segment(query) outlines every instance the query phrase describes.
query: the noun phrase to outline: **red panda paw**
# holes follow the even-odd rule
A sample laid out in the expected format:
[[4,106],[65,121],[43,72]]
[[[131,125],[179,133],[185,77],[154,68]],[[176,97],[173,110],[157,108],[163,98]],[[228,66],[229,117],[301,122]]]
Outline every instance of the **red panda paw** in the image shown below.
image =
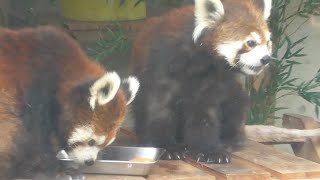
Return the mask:
[[192,153],[192,152],[190,153],[191,157],[194,161],[207,163],[210,164],[223,164],[230,163],[231,161],[231,154],[228,152],[222,149],[215,149],[208,152]]
[[164,154],[161,159],[164,160],[182,160],[186,159],[187,154],[189,153],[188,149],[184,146],[177,146],[179,145],[172,147],[168,147],[166,148],[166,152]]

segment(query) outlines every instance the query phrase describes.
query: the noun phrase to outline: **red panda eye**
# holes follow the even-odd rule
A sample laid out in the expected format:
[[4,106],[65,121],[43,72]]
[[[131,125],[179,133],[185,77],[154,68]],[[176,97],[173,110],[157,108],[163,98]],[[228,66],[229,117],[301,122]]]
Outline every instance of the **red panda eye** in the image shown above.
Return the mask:
[[248,40],[247,43],[248,46],[252,48],[255,48],[253,47],[257,46],[257,42],[253,40]]
[[88,142],[89,147],[90,146],[95,146],[96,145],[96,141],[92,139]]

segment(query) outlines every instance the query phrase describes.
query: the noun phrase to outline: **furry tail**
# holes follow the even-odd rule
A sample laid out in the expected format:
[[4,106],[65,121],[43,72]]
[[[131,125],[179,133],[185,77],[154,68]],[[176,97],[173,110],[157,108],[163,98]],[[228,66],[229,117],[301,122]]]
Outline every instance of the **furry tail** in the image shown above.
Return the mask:
[[275,143],[280,142],[284,143],[285,142],[301,142],[305,141],[306,138],[311,137],[320,136],[320,128],[316,129],[303,130],[295,129],[289,129],[272,126],[258,125],[247,125],[245,128],[246,134],[248,138],[249,139],[258,142],[271,142]]

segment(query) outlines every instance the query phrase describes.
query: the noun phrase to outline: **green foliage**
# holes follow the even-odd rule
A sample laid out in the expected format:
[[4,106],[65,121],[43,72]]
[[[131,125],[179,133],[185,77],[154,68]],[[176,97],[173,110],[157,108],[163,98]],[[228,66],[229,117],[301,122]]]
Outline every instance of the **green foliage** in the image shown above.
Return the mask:
[[111,55],[116,54],[124,55],[130,52],[131,46],[131,44],[126,35],[122,27],[119,23],[116,23],[116,29],[112,30],[108,28],[106,31],[107,35],[105,36],[102,35],[102,31],[100,34],[100,37],[91,48],[87,48],[87,52],[89,56],[98,61],[99,61]]
[[[296,9],[292,14],[288,14],[287,9],[288,11],[290,0],[278,0],[273,2],[273,10],[270,22],[270,27],[273,35],[272,39],[273,43],[273,61],[271,65],[271,82],[266,82],[262,81],[262,87],[257,90],[253,87],[254,79],[249,77],[247,78],[246,85],[247,88],[253,101],[253,104],[249,113],[247,124],[270,124],[275,119],[280,118],[274,116],[275,112],[289,108],[287,107],[276,107],[276,101],[281,98],[292,95],[299,96],[305,100],[315,105],[315,112],[318,116],[320,113],[319,109],[320,103],[320,92],[316,91],[316,88],[320,87],[320,69],[311,80],[299,83],[297,78],[293,78],[294,71],[293,68],[302,64],[302,57],[307,56],[304,53],[304,43],[308,36],[306,36],[295,38],[292,35],[301,28],[303,24],[309,20],[310,14],[319,15],[314,13],[320,6],[320,0],[299,0]],[[297,17],[303,18],[303,20],[297,27]],[[279,51],[284,48],[284,53]],[[289,29],[295,29],[289,33]]]

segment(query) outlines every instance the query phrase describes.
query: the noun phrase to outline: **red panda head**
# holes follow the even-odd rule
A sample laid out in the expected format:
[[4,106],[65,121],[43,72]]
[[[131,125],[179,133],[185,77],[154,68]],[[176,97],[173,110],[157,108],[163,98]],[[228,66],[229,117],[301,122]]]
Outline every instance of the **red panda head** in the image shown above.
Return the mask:
[[195,0],[195,28],[193,34],[194,41],[203,45],[224,58],[231,66],[240,68],[242,72],[251,75],[259,74],[263,69],[271,60],[271,42],[270,40],[271,34],[268,28],[267,21],[270,15],[272,0]]
[[66,139],[67,148],[65,149],[70,158],[81,164],[92,165],[97,157],[98,152],[113,142],[126,114],[126,106],[132,102],[139,88],[139,83],[135,77],[129,77],[121,82],[121,80],[116,72],[110,72],[97,79],[82,82],[77,85],[70,91],[65,103],[61,119],[66,119],[70,122],[69,127],[65,127],[67,132]]

